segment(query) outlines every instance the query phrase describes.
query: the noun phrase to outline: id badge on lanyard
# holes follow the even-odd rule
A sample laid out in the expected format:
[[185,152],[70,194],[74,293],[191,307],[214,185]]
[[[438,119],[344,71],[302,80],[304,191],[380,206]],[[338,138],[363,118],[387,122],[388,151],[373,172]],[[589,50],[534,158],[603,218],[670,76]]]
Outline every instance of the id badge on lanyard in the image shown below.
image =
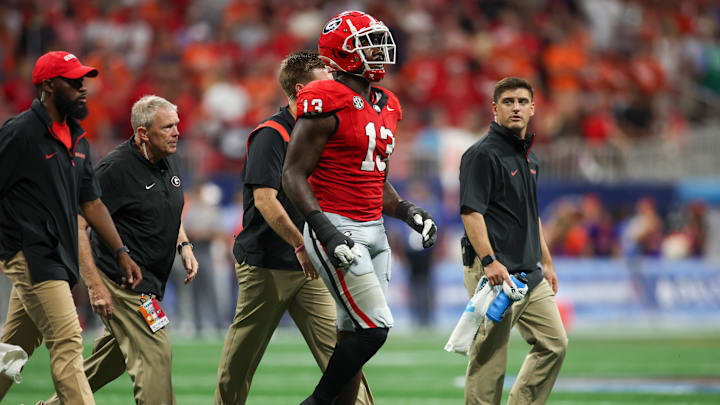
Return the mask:
[[150,328],[153,333],[154,333],[161,329],[169,323],[169,321],[155,297],[151,297],[148,300],[144,294],[141,298],[142,303],[138,308],[138,310],[143,317],[143,318]]

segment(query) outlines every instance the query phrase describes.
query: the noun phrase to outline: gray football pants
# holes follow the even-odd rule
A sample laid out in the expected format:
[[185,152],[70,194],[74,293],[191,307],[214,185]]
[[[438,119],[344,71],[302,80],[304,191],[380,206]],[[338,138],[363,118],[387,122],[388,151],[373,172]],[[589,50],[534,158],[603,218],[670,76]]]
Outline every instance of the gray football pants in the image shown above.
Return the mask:
[[310,259],[336,302],[338,329],[342,331],[354,331],[360,329],[379,328],[392,328],[393,318],[386,299],[387,288],[391,273],[390,269],[391,251],[386,236],[382,218],[374,221],[361,222],[333,213],[324,213],[338,230],[351,238],[355,243],[353,250],[359,254],[348,268],[334,268],[323,247],[306,223],[304,231],[305,245]]

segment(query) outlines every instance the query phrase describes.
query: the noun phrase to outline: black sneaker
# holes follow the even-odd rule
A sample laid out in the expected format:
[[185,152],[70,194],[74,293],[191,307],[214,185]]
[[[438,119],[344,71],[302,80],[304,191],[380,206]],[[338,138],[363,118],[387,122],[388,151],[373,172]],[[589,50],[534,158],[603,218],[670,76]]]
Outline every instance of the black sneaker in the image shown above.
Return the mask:
[[311,394],[310,396],[300,403],[300,405],[320,405]]

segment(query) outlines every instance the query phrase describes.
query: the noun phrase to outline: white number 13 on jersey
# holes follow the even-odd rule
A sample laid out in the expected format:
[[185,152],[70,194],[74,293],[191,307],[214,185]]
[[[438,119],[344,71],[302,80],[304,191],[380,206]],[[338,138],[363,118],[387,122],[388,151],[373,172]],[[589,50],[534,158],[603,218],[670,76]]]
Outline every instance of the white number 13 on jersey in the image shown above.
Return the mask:
[[[322,99],[313,99],[310,101],[310,105],[314,108],[314,112],[318,112],[318,113],[322,112]],[[303,105],[304,113],[308,113],[308,107],[309,109],[308,100],[303,100]]]
[[[387,164],[378,156],[374,156],[374,152],[376,145],[376,139],[377,135],[374,122],[369,122],[365,127],[365,132],[369,139],[366,156],[361,165],[361,171],[374,171],[376,164],[379,172],[385,171]],[[380,128],[380,138],[384,140],[390,138],[391,142],[386,145],[386,153],[388,157],[392,154],[394,148],[395,140],[391,130],[390,130],[382,126]]]

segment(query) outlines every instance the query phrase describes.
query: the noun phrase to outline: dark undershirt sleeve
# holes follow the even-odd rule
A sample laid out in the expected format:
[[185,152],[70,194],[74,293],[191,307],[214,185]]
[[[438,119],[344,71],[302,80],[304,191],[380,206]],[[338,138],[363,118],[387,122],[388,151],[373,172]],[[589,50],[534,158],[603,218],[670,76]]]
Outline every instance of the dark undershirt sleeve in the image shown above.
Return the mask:
[[244,175],[244,181],[246,185],[261,187],[269,187],[280,191],[282,181],[282,169],[286,151],[286,146],[282,137],[278,131],[268,127],[264,127],[253,134],[249,144],[248,158]]
[[460,171],[460,210],[469,209],[484,215],[487,210],[493,188],[496,173],[494,169],[492,159],[487,154],[475,151],[474,153],[465,154],[461,160]]

